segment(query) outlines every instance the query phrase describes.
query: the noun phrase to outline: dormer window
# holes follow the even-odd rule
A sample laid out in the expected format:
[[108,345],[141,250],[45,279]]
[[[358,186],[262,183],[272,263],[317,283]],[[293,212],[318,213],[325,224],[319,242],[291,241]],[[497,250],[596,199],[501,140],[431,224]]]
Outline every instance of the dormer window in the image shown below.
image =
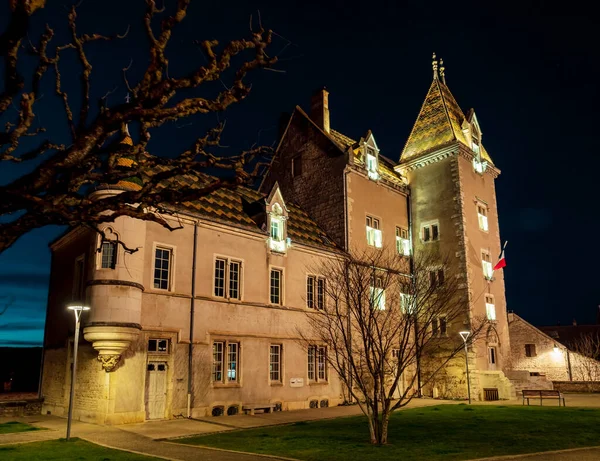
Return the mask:
[[378,167],[378,163],[376,151],[370,147],[366,147],[366,165],[369,178],[375,180],[379,179]]
[[287,246],[285,236],[285,225],[282,207],[277,203],[273,205],[270,215],[270,235],[269,242],[271,250],[278,252],[285,253]]

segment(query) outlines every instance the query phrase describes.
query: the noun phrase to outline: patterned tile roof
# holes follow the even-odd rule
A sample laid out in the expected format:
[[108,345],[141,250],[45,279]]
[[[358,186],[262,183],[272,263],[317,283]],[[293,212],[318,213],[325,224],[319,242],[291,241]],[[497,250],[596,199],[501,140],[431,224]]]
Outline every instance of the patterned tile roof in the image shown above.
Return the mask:
[[[404,162],[424,153],[440,148],[455,142],[459,142],[465,145],[470,146],[461,128],[466,119],[464,114],[447,86],[438,79],[434,79],[432,83],[401,155],[400,162]],[[493,165],[492,161],[487,152],[482,145],[481,154],[484,159]]]

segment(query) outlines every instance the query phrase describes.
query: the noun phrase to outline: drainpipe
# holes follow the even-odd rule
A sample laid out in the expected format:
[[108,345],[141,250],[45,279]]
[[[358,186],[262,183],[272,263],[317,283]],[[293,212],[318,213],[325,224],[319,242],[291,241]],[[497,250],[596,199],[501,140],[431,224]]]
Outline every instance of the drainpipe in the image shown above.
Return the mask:
[[[414,328],[415,340],[416,363],[417,373],[417,397],[422,398],[421,370],[420,355],[420,349],[418,341],[419,333],[418,317],[415,317]],[[414,263],[413,259],[414,255],[412,232],[412,204],[410,198],[410,194],[407,197],[407,212],[409,236],[412,253],[409,260],[410,276],[414,282]],[[415,311],[415,316],[418,314]]]
[[196,270],[197,248],[197,238],[198,224],[196,221],[194,224],[193,251],[191,291],[190,312],[189,340],[188,357],[188,383],[187,406],[187,417],[191,419],[192,388],[193,353],[194,327],[195,306],[196,290]]

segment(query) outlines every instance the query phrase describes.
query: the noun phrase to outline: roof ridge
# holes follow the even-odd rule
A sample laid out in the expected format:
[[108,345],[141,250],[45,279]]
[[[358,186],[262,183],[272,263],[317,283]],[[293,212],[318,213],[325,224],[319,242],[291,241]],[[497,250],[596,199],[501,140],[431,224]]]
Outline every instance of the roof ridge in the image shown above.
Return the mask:
[[[445,96],[440,85],[439,79],[434,79],[434,82],[436,82],[439,90],[447,121],[450,127],[453,136],[455,141],[458,141],[458,138],[453,126],[452,120],[451,120]],[[451,93],[448,87],[446,85],[446,88],[451,95]],[[457,103],[455,99],[454,101],[456,103]],[[464,113],[463,116],[464,118]]]

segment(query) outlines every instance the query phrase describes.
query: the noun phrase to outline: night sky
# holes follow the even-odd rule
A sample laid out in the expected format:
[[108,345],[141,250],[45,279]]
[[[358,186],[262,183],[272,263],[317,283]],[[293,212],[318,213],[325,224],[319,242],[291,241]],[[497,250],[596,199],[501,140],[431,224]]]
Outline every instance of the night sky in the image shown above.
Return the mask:
[[[505,274],[508,307],[534,324],[594,323],[600,298],[596,274],[600,251],[595,241],[598,224],[597,186],[600,157],[592,140],[597,137],[600,57],[596,44],[597,16],[571,2],[554,7],[542,2],[497,3],[485,2],[402,2],[194,2],[171,42],[169,71],[175,76],[205,61],[192,40],[215,38],[223,41],[247,36],[251,16],[260,10],[263,25],[277,32],[271,52],[280,56],[279,72],[263,71],[252,76],[253,89],[246,101],[225,113],[173,124],[155,135],[149,150],[162,156],[179,152],[219,119],[227,119],[226,152],[246,148],[256,143],[274,143],[279,116],[299,104],[307,110],[312,91],[324,86],[330,91],[331,126],[356,140],[371,128],[384,155],[397,161],[431,82],[431,54],[434,50],[445,61],[447,84],[464,111],[474,107],[483,130],[483,143],[502,173],[496,182],[502,240],[508,240]],[[41,346],[50,266],[49,242],[64,230],[56,227],[33,231],[0,256],[0,313],[7,301],[15,300],[0,318],[0,345]],[[108,103],[120,103],[127,93],[120,72],[133,59],[131,81],[143,71],[147,56],[146,39],[141,26],[144,4],[140,1],[85,1],[79,9],[80,32],[116,33],[132,27],[127,38],[116,43],[97,43],[88,48],[94,71],[92,81],[95,98],[117,86]],[[68,143],[61,105],[52,93],[53,78],[48,74],[43,98],[38,105],[39,122],[60,139]],[[55,44],[65,40],[65,0],[49,1],[45,10],[35,16],[29,38],[36,43],[40,26],[47,22],[59,30]],[[68,88],[76,89],[79,67],[74,59],[64,58],[63,79]],[[26,170],[24,166],[1,165],[0,185]],[[0,31],[4,30],[8,7],[0,5]]]

